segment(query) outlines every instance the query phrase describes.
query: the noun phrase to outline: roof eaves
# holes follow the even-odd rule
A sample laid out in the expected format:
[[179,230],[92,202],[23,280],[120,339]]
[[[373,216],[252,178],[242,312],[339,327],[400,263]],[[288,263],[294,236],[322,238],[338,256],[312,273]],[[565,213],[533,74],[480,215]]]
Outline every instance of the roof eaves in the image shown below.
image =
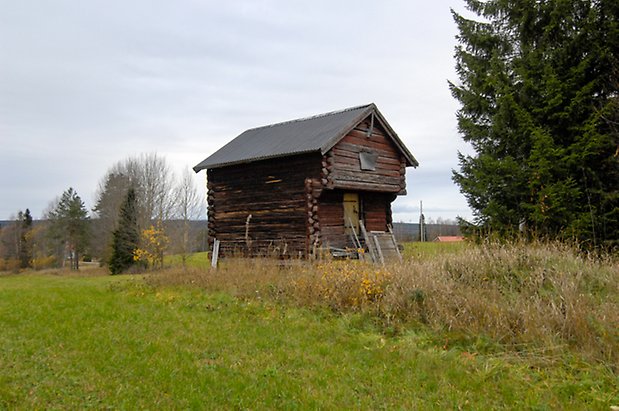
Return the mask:
[[281,153],[270,155],[248,158],[236,161],[228,162],[223,162],[205,165],[199,164],[193,168],[194,172],[198,173],[199,171],[207,169],[212,169],[219,168],[236,165],[252,163],[258,161],[291,156],[313,153],[314,152],[319,152],[319,149],[314,149],[310,150],[305,150],[293,152]]

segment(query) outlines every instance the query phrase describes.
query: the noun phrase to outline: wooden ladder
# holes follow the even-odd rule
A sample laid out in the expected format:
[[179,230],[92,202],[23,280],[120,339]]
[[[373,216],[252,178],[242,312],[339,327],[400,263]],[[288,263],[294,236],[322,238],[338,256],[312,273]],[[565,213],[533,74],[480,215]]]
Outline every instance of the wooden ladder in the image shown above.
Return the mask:
[[390,226],[388,228],[388,232],[380,231],[371,231],[368,233],[362,221],[360,221],[360,229],[363,236],[371,258],[374,263],[380,263],[384,265],[386,261],[390,261],[396,259],[400,262],[402,262],[402,257],[398,247],[396,239]]

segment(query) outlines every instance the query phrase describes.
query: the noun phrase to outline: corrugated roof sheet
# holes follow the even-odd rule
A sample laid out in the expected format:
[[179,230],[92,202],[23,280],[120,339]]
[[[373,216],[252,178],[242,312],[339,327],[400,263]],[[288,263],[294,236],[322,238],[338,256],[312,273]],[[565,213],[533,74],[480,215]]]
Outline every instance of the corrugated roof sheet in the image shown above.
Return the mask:
[[[195,172],[202,170],[272,158],[319,151],[323,154],[336,144],[340,139],[373,111],[382,118],[374,103],[343,110],[251,129],[244,132],[193,168]],[[416,161],[387,124],[388,132],[393,134],[394,142],[398,145],[412,165],[417,165]]]

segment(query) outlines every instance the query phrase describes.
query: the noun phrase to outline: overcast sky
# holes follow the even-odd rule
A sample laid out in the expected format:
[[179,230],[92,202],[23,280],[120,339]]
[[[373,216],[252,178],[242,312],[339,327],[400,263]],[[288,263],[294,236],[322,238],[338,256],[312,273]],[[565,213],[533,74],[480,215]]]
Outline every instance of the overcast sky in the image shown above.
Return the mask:
[[[471,217],[465,200],[451,180],[451,169],[457,168],[457,151],[469,150],[457,133],[455,115],[458,105],[448,90],[447,80],[456,81],[453,59],[456,29],[449,10],[464,11],[458,0],[410,1],[260,0],[234,1],[109,1],[62,1],[0,0],[0,219],[6,219],[27,208],[39,219],[47,205],[71,185],[91,209],[98,183],[113,164],[130,156],[153,152],[165,157],[176,172],[194,166],[245,129],[374,102],[421,165],[407,170],[408,195],[397,199],[393,207],[394,221],[418,221],[420,199],[427,218]],[[204,171],[195,176],[201,188],[205,185]]]

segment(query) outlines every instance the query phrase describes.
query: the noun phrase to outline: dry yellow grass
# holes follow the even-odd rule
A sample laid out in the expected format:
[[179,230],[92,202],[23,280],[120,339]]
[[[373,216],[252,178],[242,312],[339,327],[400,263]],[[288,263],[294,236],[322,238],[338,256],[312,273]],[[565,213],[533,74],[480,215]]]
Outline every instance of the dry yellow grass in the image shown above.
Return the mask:
[[553,351],[569,348],[587,357],[608,364],[616,371],[619,363],[619,263],[611,258],[599,259],[590,258],[563,244],[491,245],[465,247],[457,253],[438,254],[424,259],[410,259],[401,264],[379,267],[356,261],[323,261],[315,263],[296,262],[285,264],[265,259],[226,259],[217,270],[205,270],[172,268],[147,276],[151,284],[188,284],[214,291],[223,291],[239,297],[275,300],[306,306],[322,306],[339,312],[360,311],[369,314],[375,321],[392,330],[423,326],[440,332],[456,340],[482,337],[515,350],[531,350],[552,355]]

